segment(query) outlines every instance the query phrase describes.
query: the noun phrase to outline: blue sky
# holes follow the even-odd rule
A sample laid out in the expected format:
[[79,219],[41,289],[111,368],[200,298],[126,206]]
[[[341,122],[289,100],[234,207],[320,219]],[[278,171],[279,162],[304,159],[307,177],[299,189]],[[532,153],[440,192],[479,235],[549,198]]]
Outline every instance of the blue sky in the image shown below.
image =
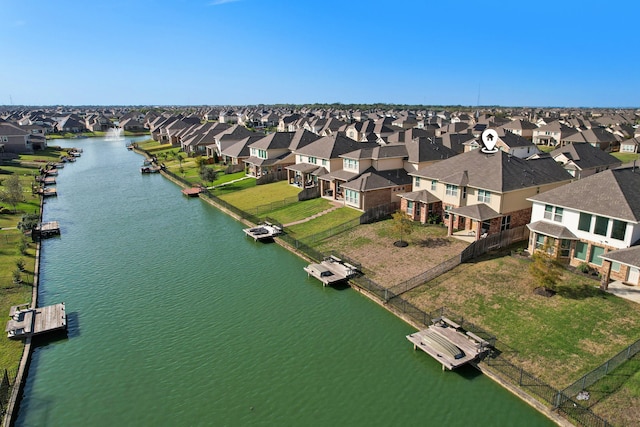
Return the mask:
[[33,105],[143,105],[231,105],[287,103],[397,103],[401,104],[602,107],[640,107],[640,55],[637,32],[639,1],[538,1],[326,0],[112,0],[108,1],[0,0],[0,104]]

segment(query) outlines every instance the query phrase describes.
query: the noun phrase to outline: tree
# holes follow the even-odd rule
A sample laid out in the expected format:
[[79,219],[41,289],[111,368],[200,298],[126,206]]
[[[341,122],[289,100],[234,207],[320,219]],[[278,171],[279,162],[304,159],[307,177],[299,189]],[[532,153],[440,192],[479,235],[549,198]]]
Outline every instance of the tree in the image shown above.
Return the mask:
[[392,228],[394,232],[400,235],[400,240],[395,242],[394,241],[394,245],[400,247],[404,247],[409,246],[407,242],[403,240],[403,235],[410,235],[413,230],[413,223],[411,219],[408,215],[401,211],[397,211],[392,214],[392,218],[393,224]]
[[24,200],[23,189],[18,176],[16,175],[12,175],[3,181],[4,190],[0,192],[0,200],[13,206],[13,210],[15,213],[17,204]]
[[536,281],[536,283],[544,288],[549,293],[555,293],[557,290],[557,285],[562,275],[562,271],[558,262],[552,254],[547,243],[541,250],[535,251],[532,256],[532,262],[529,267],[529,271]]
[[206,167],[204,167],[204,166],[200,168],[199,174],[201,179],[205,182],[210,182],[212,185],[214,180],[216,180],[218,173],[218,171],[212,168]]

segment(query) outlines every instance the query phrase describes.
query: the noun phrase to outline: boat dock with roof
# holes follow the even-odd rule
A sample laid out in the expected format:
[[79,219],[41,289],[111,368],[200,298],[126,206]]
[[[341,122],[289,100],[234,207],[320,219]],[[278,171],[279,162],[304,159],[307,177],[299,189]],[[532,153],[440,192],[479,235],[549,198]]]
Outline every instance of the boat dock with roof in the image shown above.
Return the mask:
[[40,238],[45,238],[60,234],[60,227],[58,221],[52,221],[48,222],[44,222],[39,224],[33,229],[33,233]]
[[10,317],[5,330],[9,338],[17,339],[57,331],[66,330],[67,326],[67,320],[65,308],[65,304],[61,303],[49,306],[36,308],[30,308],[28,303],[11,307],[9,315]]
[[334,256],[328,256],[320,263],[313,263],[304,268],[308,275],[320,280],[323,284],[325,286],[344,281],[354,276],[357,272],[357,268],[349,263],[344,262],[340,259]]
[[488,351],[489,343],[471,332],[467,332],[456,323],[445,317],[441,317],[433,320],[433,324],[428,328],[409,335],[406,338],[414,344],[414,350],[418,348],[430,355],[442,364],[443,370],[447,369],[452,370],[474,360]]

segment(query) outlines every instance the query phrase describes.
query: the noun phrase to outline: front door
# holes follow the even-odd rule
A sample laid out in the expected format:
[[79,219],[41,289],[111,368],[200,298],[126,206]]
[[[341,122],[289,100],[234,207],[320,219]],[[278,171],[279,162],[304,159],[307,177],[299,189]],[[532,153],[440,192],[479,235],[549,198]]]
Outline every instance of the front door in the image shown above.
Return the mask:
[[640,278],[640,271],[639,269],[634,267],[630,267],[628,273],[628,275],[627,282],[634,285],[638,285],[638,281]]

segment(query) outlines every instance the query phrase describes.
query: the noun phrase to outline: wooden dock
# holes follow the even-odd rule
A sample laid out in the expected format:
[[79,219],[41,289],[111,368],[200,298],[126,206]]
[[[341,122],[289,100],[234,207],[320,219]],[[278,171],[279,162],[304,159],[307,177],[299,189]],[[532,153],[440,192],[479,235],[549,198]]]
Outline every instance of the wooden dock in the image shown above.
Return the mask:
[[45,238],[50,237],[56,235],[60,235],[60,227],[58,221],[52,221],[48,222],[41,223],[35,227],[33,231],[35,235],[41,238]]
[[458,324],[444,317],[433,320],[434,324],[425,329],[407,336],[407,339],[414,344],[414,350],[419,348],[441,363],[443,370],[447,369],[452,370],[476,359],[487,351],[489,343],[472,333],[464,331]]
[[253,238],[257,241],[260,240],[266,240],[271,239],[276,236],[282,233],[282,228],[272,224],[266,222],[255,227],[243,229],[246,235]]
[[329,285],[347,280],[352,277],[357,273],[356,267],[344,262],[340,259],[333,256],[329,256],[323,260],[320,264],[313,263],[303,268],[310,275],[322,282],[324,287],[325,286]]
[[43,307],[33,309],[29,308],[29,304],[24,304],[10,307],[10,317],[5,330],[9,338],[18,339],[56,331],[66,330],[67,326],[67,320],[64,302],[54,305]]
[[46,197],[57,196],[57,189],[54,187],[42,187],[37,190],[37,191],[41,196]]
[[58,170],[55,168],[51,169],[49,169],[45,171],[45,175],[48,176],[57,176],[58,174]]
[[185,195],[189,197],[198,197],[198,195],[202,192],[202,188],[200,187],[193,187],[191,188],[184,188],[184,189],[180,191]]

